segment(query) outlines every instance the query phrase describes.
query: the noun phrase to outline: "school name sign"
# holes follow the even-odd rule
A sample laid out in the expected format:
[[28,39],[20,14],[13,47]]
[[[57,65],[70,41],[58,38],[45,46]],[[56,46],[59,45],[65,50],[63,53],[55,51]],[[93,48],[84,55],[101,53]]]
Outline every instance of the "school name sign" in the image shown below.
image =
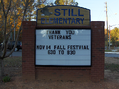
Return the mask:
[[41,26],[46,25],[51,25],[49,26],[58,25],[63,25],[61,26],[65,25],[66,27],[66,25],[81,26],[89,26],[90,24],[90,11],[91,10],[80,7],[72,6],[53,6],[49,7],[47,6],[41,9],[37,10],[37,25],[43,25]]
[[36,44],[35,48],[36,52],[35,51],[36,55],[35,58],[36,65],[53,66],[91,66],[91,29],[36,29]]

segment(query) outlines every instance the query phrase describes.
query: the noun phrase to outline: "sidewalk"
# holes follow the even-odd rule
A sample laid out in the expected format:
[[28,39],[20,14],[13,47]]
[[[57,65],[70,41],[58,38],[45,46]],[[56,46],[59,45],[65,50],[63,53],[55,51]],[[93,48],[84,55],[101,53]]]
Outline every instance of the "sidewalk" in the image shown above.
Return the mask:
[[111,54],[119,54],[119,52],[106,52],[104,53]]

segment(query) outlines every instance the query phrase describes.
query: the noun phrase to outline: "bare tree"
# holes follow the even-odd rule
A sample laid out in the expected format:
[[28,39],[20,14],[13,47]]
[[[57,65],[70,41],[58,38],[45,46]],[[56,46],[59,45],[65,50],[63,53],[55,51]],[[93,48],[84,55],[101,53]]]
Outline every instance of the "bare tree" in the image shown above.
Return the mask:
[[[33,0],[16,0],[16,2],[14,2],[14,0],[0,0],[0,9],[1,13],[0,11],[2,18],[1,24],[2,23],[1,25],[0,23],[0,29],[1,29],[3,33],[3,38],[4,36],[3,41],[3,45],[1,49],[0,56],[0,76],[1,78],[4,74],[4,66],[3,59],[10,56],[13,52],[14,51],[17,44],[17,43],[20,33],[22,29],[22,24],[20,25],[18,31],[17,36],[15,42],[15,44],[13,48],[10,52],[11,53],[6,54],[7,52],[7,48],[8,42],[10,38],[10,35],[14,29],[14,27],[15,29],[18,23],[18,18],[22,19],[21,20],[21,23],[25,18],[25,16],[27,12],[27,10],[30,4]],[[9,19],[14,18],[15,18],[14,21],[15,19],[15,23]],[[17,14],[14,14],[14,12],[15,10]],[[6,4],[5,1],[6,1],[8,2],[6,6]],[[21,13],[18,13],[18,11],[21,11]],[[12,25],[15,24],[14,26]]]

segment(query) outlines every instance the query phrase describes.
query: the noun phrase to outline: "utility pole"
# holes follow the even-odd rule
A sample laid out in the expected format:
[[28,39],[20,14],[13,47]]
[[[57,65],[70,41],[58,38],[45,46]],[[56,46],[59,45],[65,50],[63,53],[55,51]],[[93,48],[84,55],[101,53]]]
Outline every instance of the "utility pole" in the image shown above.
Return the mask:
[[107,31],[107,43],[106,41],[107,45],[107,50],[108,48],[108,19],[107,8],[107,2],[105,2],[106,6],[106,19]]
[[110,28],[111,26],[109,24],[109,51],[110,49]]

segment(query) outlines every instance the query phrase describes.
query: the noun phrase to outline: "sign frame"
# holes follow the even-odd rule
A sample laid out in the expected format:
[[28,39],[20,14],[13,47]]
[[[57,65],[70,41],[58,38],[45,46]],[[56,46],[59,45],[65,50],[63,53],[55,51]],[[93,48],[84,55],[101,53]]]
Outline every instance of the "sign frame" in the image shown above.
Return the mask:
[[[83,7],[70,5],[55,5],[53,6],[45,6],[49,8],[49,7],[53,7],[62,6],[66,7],[66,6],[79,8],[84,9],[89,11],[89,25],[79,25],[79,26],[86,26],[90,26],[91,18],[91,10]],[[64,24],[60,25],[62,24],[58,25],[60,24],[54,24],[54,25],[50,24],[46,25],[48,24],[42,24],[38,25],[37,23],[37,26],[42,26],[40,25],[47,26],[56,26],[57,25],[58,26],[62,26],[62,25],[65,26],[71,25],[72,24]],[[38,15],[38,11],[44,9],[42,8],[38,9],[37,8],[36,17],[36,21],[38,24],[38,17],[39,19]],[[75,24],[73,25],[71,26],[78,26],[78,25],[77,24]]]
[[[73,25],[74,28],[70,28],[74,30],[74,29],[83,30],[81,29],[90,30],[91,31],[90,42],[91,46],[90,55],[90,65],[36,65],[36,31],[37,29],[42,30],[44,28],[36,28],[35,31],[35,41],[34,46],[35,44],[34,48],[35,46],[34,50],[35,48],[35,57],[34,62],[35,60],[34,64],[35,62],[35,66],[46,67],[91,67],[92,65],[92,32],[91,28],[75,28],[75,25],[74,27]],[[53,28],[52,27],[54,26],[51,27],[46,29],[57,29],[57,30],[60,29],[61,31],[62,28],[55,28],[57,27]],[[70,29],[68,28],[63,28],[65,29]]]

